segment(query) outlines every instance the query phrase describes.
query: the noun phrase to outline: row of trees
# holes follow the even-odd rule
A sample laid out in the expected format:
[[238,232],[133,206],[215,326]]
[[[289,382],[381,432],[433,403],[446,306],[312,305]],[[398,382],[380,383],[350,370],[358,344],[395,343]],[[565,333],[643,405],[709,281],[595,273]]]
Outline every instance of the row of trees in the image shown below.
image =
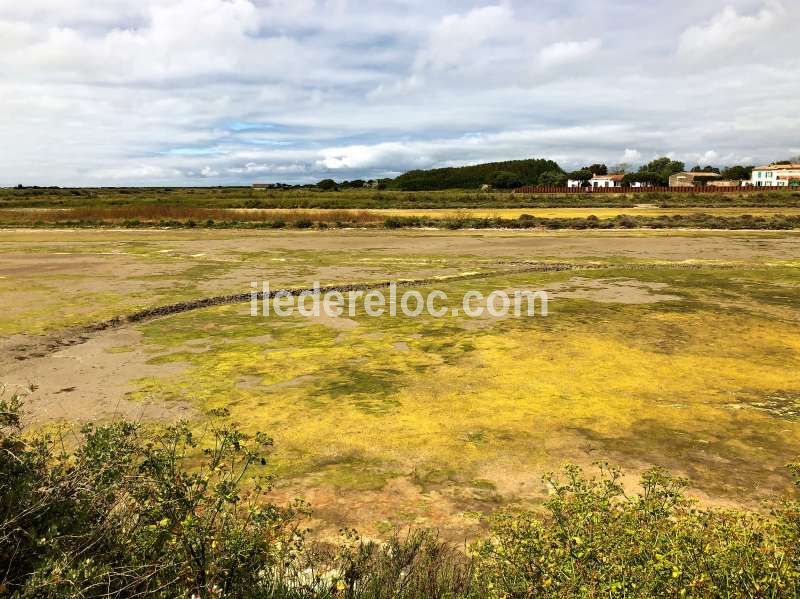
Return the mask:
[[316,184],[316,187],[324,191],[335,191],[341,189],[361,189],[365,188],[386,189],[389,179],[375,180],[368,180],[357,179],[350,181],[345,180],[339,183],[332,179],[328,178],[320,181]]
[[[524,181],[522,177],[513,172],[507,171],[498,171],[487,184],[496,189],[513,189],[531,184]],[[544,186],[565,186],[567,181],[567,176],[563,171],[554,169],[542,172],[536,180],[535,185]]]
[[[629,186],[635,183],[642,183],[655,186],[668,186],[670,176],[685,171],[686,167],[684,162],[673,160],[668,157],[660,157],[644,165],[634,172],[628,172],[629,166],[624,164],[614,166],[611,170],[604,164],[593,164],[568,173],[560,169],[543,172],[535,184],[542,186],[565,186],[568,179],[588,183],[593,177],[606,175],[610,172],[624,174],[622,181],[623,185]],[[711,166],[697,166],[692,168],[691,172],[700,173],[719,174],[725,180],[750,180],[754,166],[747,166],[735,165],[722,169]],[[508,189],[522,186],[521,179],[512,172],[502,171],[497,173],[489,183],[494,187],[500,189]]]
[[[623,184],[643,183],[655,186],[665,186],[669,184],[669,177],[686,170],[686,163],[666,157],[659,157],[631,172],[629,164],[621,164],[612,166],[596,163],[571,172],[565,172],[554,160],[534,159],[491,163],[462,167],[410,171],[395,179],[383,179],[366,181],[359,179],[337,183],[332,179],[324,179],[315,186],[327,191],[345,188],[361,188],[396,189],[406,191],[422,191],[479,188],[487,184],[496,189],[512,189],[524,186],[565,186],[568,180],[588,182],[593,176],[614,173],[624,173]],[[702,166],[692,167],[691,172],[717,174],[726,180],[750,180],[754,166],[735,165],[721,168],[708,165]],[[774,163],[787,164],[800,162],[800,157]]]

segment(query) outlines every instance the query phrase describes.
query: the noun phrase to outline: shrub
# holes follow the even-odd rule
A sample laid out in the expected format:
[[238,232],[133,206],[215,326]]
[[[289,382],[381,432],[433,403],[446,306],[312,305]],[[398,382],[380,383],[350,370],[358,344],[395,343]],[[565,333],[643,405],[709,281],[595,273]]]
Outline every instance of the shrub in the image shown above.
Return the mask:
[[795,596],[800,590],[800,560],[798,502],[788,502],[772,517],[741,511],[700,509],[685,496],[686,481],[658,469],[649,470],[641,477],[641,493],[629,497],[621,485],[621,471],[602,466],[599,478],[587,478],[578,467],[568,466],[565,481],[552,476],[544,477],[553,494],[545,504],[547,514],[502,512],[494,518],[491,539],[476,544],[476,580],[488,597],[562,597],[585,596],[648,597]]
[[567,185],[567,175],[559,170],[550,170],[541,174],[538,180],[538,184],[541,186],[552,187],[562,187]]
[[22,597],[128,597],[142,594],[165,597],[186,596],[194,592],[206,597],[216,589],[228,596],[242,596],[242,590],[257,587],[266,572],[282,564],[298,543],[294,522],[300,506],[281,509],[264,500],[269,481],[261,477],[252,478],[245,493],[239,484],[254,464],[266,464],[263,452],[272,444],[265,435],[247,436],[234,426],[218,424],[226,413],[216,412],[200,437],[185,423],[150,432],[139,425],[125,422],[99,427],[85,426],[80,447],[72,454],[65,453],[59,440],[47,435],[28,438],[22,434],[17,397],[0,401],[0,561],[3,565],[3,586]]
[[497,189],[514,189],[523,185],[522,179],[517,173],[506,171],[498,171],[491,177],[490,184]]
[[317,187],[321,190],[326,191],[332,191],[337,189],[338,187],[335,181],[331,179],[324,179],[317,183]]

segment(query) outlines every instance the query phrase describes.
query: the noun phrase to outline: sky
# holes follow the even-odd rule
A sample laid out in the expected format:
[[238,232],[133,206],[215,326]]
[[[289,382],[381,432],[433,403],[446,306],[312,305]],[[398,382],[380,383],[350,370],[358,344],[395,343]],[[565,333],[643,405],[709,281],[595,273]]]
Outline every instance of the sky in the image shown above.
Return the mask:
[[393,177],[407,170],[536,157],[551,158],[568,170],[596,162],[637,165],[664,154],[692,165],[759,164],[800,155],[800,1],[791,0],[493,0],[0,0],[0,185],[102,186],[149,185],[217,185]]

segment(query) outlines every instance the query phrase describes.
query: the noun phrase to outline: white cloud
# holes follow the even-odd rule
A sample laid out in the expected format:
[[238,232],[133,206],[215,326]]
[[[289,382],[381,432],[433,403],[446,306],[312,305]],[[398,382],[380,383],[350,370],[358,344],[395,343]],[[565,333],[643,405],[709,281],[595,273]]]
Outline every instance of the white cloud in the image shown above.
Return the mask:
[[728,5],[720,12],[712,17],[710,21],[702,25],[694,25],[685,30],[679,41],[679,54],[690,57],[699,58],[705,57],[710,53],[716,53],[745,45],[767,32],[775,25],[783,11],[782,5],[776,1],[768,2],[756,15],[740,15],[734,7]]
[[588,58],[602,47],[602,41],[598,38],[592,38],[582,41],[576,41],[556,42],[541,49],[538,55],[538,62],[541,67],[548,69],[559,67]]
[[34,40],[35,30],[30,24],[17,21],[6,21],[0,20],[0,50],[10,52],[29,44]]
[[392,142],[373,145],[361,145],[326,149],[321,152],[322,158],[316,163],[322,167],[332,170],[353,169],[388,168],[393,165],[411,168],[415,163],[423,167],[430,163],[430,159],[420,152],[421,146],[417,144],[408,144]]
[[101,35],[91,35],[71,26],[50,27],[32,40],[30,35],[16,42],[17,51],[0,58],[0,64],[6,72],[12,72],[21,77],[33,76],[45,68],[55,78],[77,81],[103,81],[117,83],[144,82],[161,82],[178,78],[204,77],[253,78],[279,74],[284,77],[302,74],[296,68],[300,60],[311,60],[310,52],[295,40],[279,35],[263,37],[257,35],[266,17],[248,0],[174,0],[151,3],[142,26],[110,28]]
[[626,148],[621,158],[621,162],[626,163],[637,163],[641,162],[642,154],[638,150]]
[[167,179],[181,175],[180,171],[173,169],[169,169],[154,165],[141,164],[118,168],[102,169],[90,173],[91,178],[102,180],[112,180],[116,181],[123,180],[127,181],[130,180],[147,180],[151,181]]
[[457,14],[444,16],[432,33],[425,49],[417,55],[415,63],[416,70],[423,71],[427,69],[442,70],[454,67],[461,67],[470,58],[475,59],[470,53],[491,41],[501,39],[514,34],[516,26],[513,11],[509,6],[497,5],[474,9],[463,15]]
[[[0,184],[149,184],[245,183],[252,180],[315,181],[325,176],[375,178],[407,169],[536,156],[552,157],[569,169],[595,162],[638,162],[667,153],[687,162],[710,160],[702,148],[714,148],[718,161],[766,162],[795,154],[800,127],[795,108],[800,91],[800,36],[796,35],[800,4],[735,0],[701,0],[694,12],[676,11],[664,0],[622,4],[608,0],[576,0],[571,4],[517,0],[413,0],[378,2],[354,0],[35,0],[0,2],[0,132]],[[685,52],[696,51],[713,67],[713,76],[690,60],[676,60],[675,44],[685,39]],[[704,50],[725,46],[727,37],[743,41],[742,52]]]
[[719,161],[720,157],[718,153],[712,150],[707,151],[699,157],[698,162],[702,162],[705,165],[711,164],[711,165],[715,164]]

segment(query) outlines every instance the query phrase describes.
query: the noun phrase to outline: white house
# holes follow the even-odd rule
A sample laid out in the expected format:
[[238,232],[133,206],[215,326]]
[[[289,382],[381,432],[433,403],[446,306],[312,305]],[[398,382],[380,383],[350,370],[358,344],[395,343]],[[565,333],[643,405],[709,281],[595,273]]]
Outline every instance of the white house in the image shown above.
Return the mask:
[[772,164],[767,166],[758,167],[754,169],[751,177],[750,184],[757,187],[772,186],[782,187],[795,186],[800,187],[800,164]]
[[587,182],[580,180],[568,180],[567,185],[571,188],[587,187],[592,188],[605,188],[622,187],[622,180],[625,174],[610,174],[608,175],[595,175]]
[[624,173],[616,173],[618,174],[600,175],[594,175],[588,184],[593,188],[607,188],[622,187],[622,180],[624,177]]

